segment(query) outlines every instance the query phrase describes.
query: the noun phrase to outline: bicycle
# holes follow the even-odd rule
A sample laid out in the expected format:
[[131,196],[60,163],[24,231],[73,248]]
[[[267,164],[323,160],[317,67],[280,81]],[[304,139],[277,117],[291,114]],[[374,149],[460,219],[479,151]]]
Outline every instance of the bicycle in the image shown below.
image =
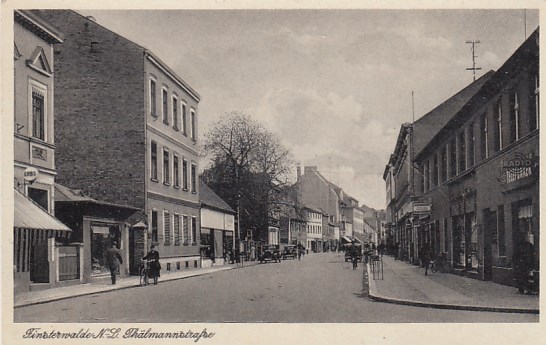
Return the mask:
[[149,264],[154,261],[152,260],[141,260],[141,264],[139,269],[140,285],[140,286],[144,286],[148,285],[148,279],[149,273],[148,275],[149,268]]

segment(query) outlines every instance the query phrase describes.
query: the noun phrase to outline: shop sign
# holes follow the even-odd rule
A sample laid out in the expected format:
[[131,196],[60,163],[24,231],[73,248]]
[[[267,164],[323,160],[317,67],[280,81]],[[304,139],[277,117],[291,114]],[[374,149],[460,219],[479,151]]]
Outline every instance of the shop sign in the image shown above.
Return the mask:
[[431,211],[431,205],[430,203],[422,202],[415,202],[413,208],[414,213],[417,214],[421,214],[430,213]]
[[38,176],[39,173],[37,169],[33,167],[27,167],[23,173],[23,175],[24,179],[28,182],[32,182],[35,181]]
[[527,181],[536,176],[536,168],[538,165],[538,158],[532,154],[525,155],[520,153],[515,153],[508,158],[501,161],[501,174],[500,181],[501,185],[521,184],[523,182]]

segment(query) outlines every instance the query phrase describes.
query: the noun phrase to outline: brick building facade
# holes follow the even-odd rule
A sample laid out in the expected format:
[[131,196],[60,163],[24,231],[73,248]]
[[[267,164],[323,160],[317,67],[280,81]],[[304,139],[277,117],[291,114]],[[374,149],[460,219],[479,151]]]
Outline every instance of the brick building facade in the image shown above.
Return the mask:
[[[199,245],[199,200],[197,176],[198,167],[197,118],[197,107],[200,97],[186,82],[149,50],[96,23],[93,18],[87,18],[71,10],[41,10],[39,14],[67,34],[65,44],[55,49],[55,67],[57,74],[55,89],[59,96],[54,104],[57,112],[55,136],[58,153],[56,161],[59,183],[69,188],[81,190],[90,197],[101,201],[140,209],[145,216],[132,222],[144,221],[147,226],[146,248],[155,243],[165,270],[200,266]],[[133,253],[133,261],[145,253]]]

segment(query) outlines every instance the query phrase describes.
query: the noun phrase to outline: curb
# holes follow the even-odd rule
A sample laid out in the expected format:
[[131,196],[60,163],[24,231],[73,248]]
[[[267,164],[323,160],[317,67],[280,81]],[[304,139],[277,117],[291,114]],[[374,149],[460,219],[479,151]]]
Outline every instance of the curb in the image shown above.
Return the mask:
[[[133,288],[140,287],[140,283],[133,284],[124,286],[120,285],[112,288],[112,287],[105,289],[96,291],[84,292],[78,294],[70,295],[58,296],[42,300],[26,302],[23,302],[17,305],[14,303],[13,309],[35,305],[44,304],[51,302],[73,298],[77,297],[97,294]],[[214,271],[204,272],[197,272],[194,274],[178,277],[173,277],[169,279],[165,279],[158,281],[158,284],[172,281],[185,279],[203,275],[212,274],[217,272],[226,271],[234,269],[237,269],[254,266],[249,264],[249,266],[233,267],[228,267],[220,269]]]
[[428,308],[442,309],[459,310],[471,311],[494,312],[510,313],[531,314],[539,314],[539,309],[527,308],[518,308],[502,307],[484,306],[462,305],[447,304],[430,302],[426,302],[411,300],[401,299],[390,297],[382,296],[377,292],[377,288],[373,279],[370,279],[370,269],[369,264],[367,264],[368,282],[368,298],[374,301],[388,303]]

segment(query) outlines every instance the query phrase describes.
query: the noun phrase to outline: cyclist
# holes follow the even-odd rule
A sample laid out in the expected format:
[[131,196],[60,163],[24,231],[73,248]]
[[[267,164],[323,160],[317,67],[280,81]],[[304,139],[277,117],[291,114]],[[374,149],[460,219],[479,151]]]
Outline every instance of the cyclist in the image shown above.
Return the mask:
[[147,262],[147,272],[148,278],[152,278],[155,286],[156,285],[157,285],[158,278],[160,277],[160,273],[161,267],[159,260],[159,253],[155,250],[155,246],[153,245],[152,245],[149,252],[147,254],[142,260],[146,260]]

